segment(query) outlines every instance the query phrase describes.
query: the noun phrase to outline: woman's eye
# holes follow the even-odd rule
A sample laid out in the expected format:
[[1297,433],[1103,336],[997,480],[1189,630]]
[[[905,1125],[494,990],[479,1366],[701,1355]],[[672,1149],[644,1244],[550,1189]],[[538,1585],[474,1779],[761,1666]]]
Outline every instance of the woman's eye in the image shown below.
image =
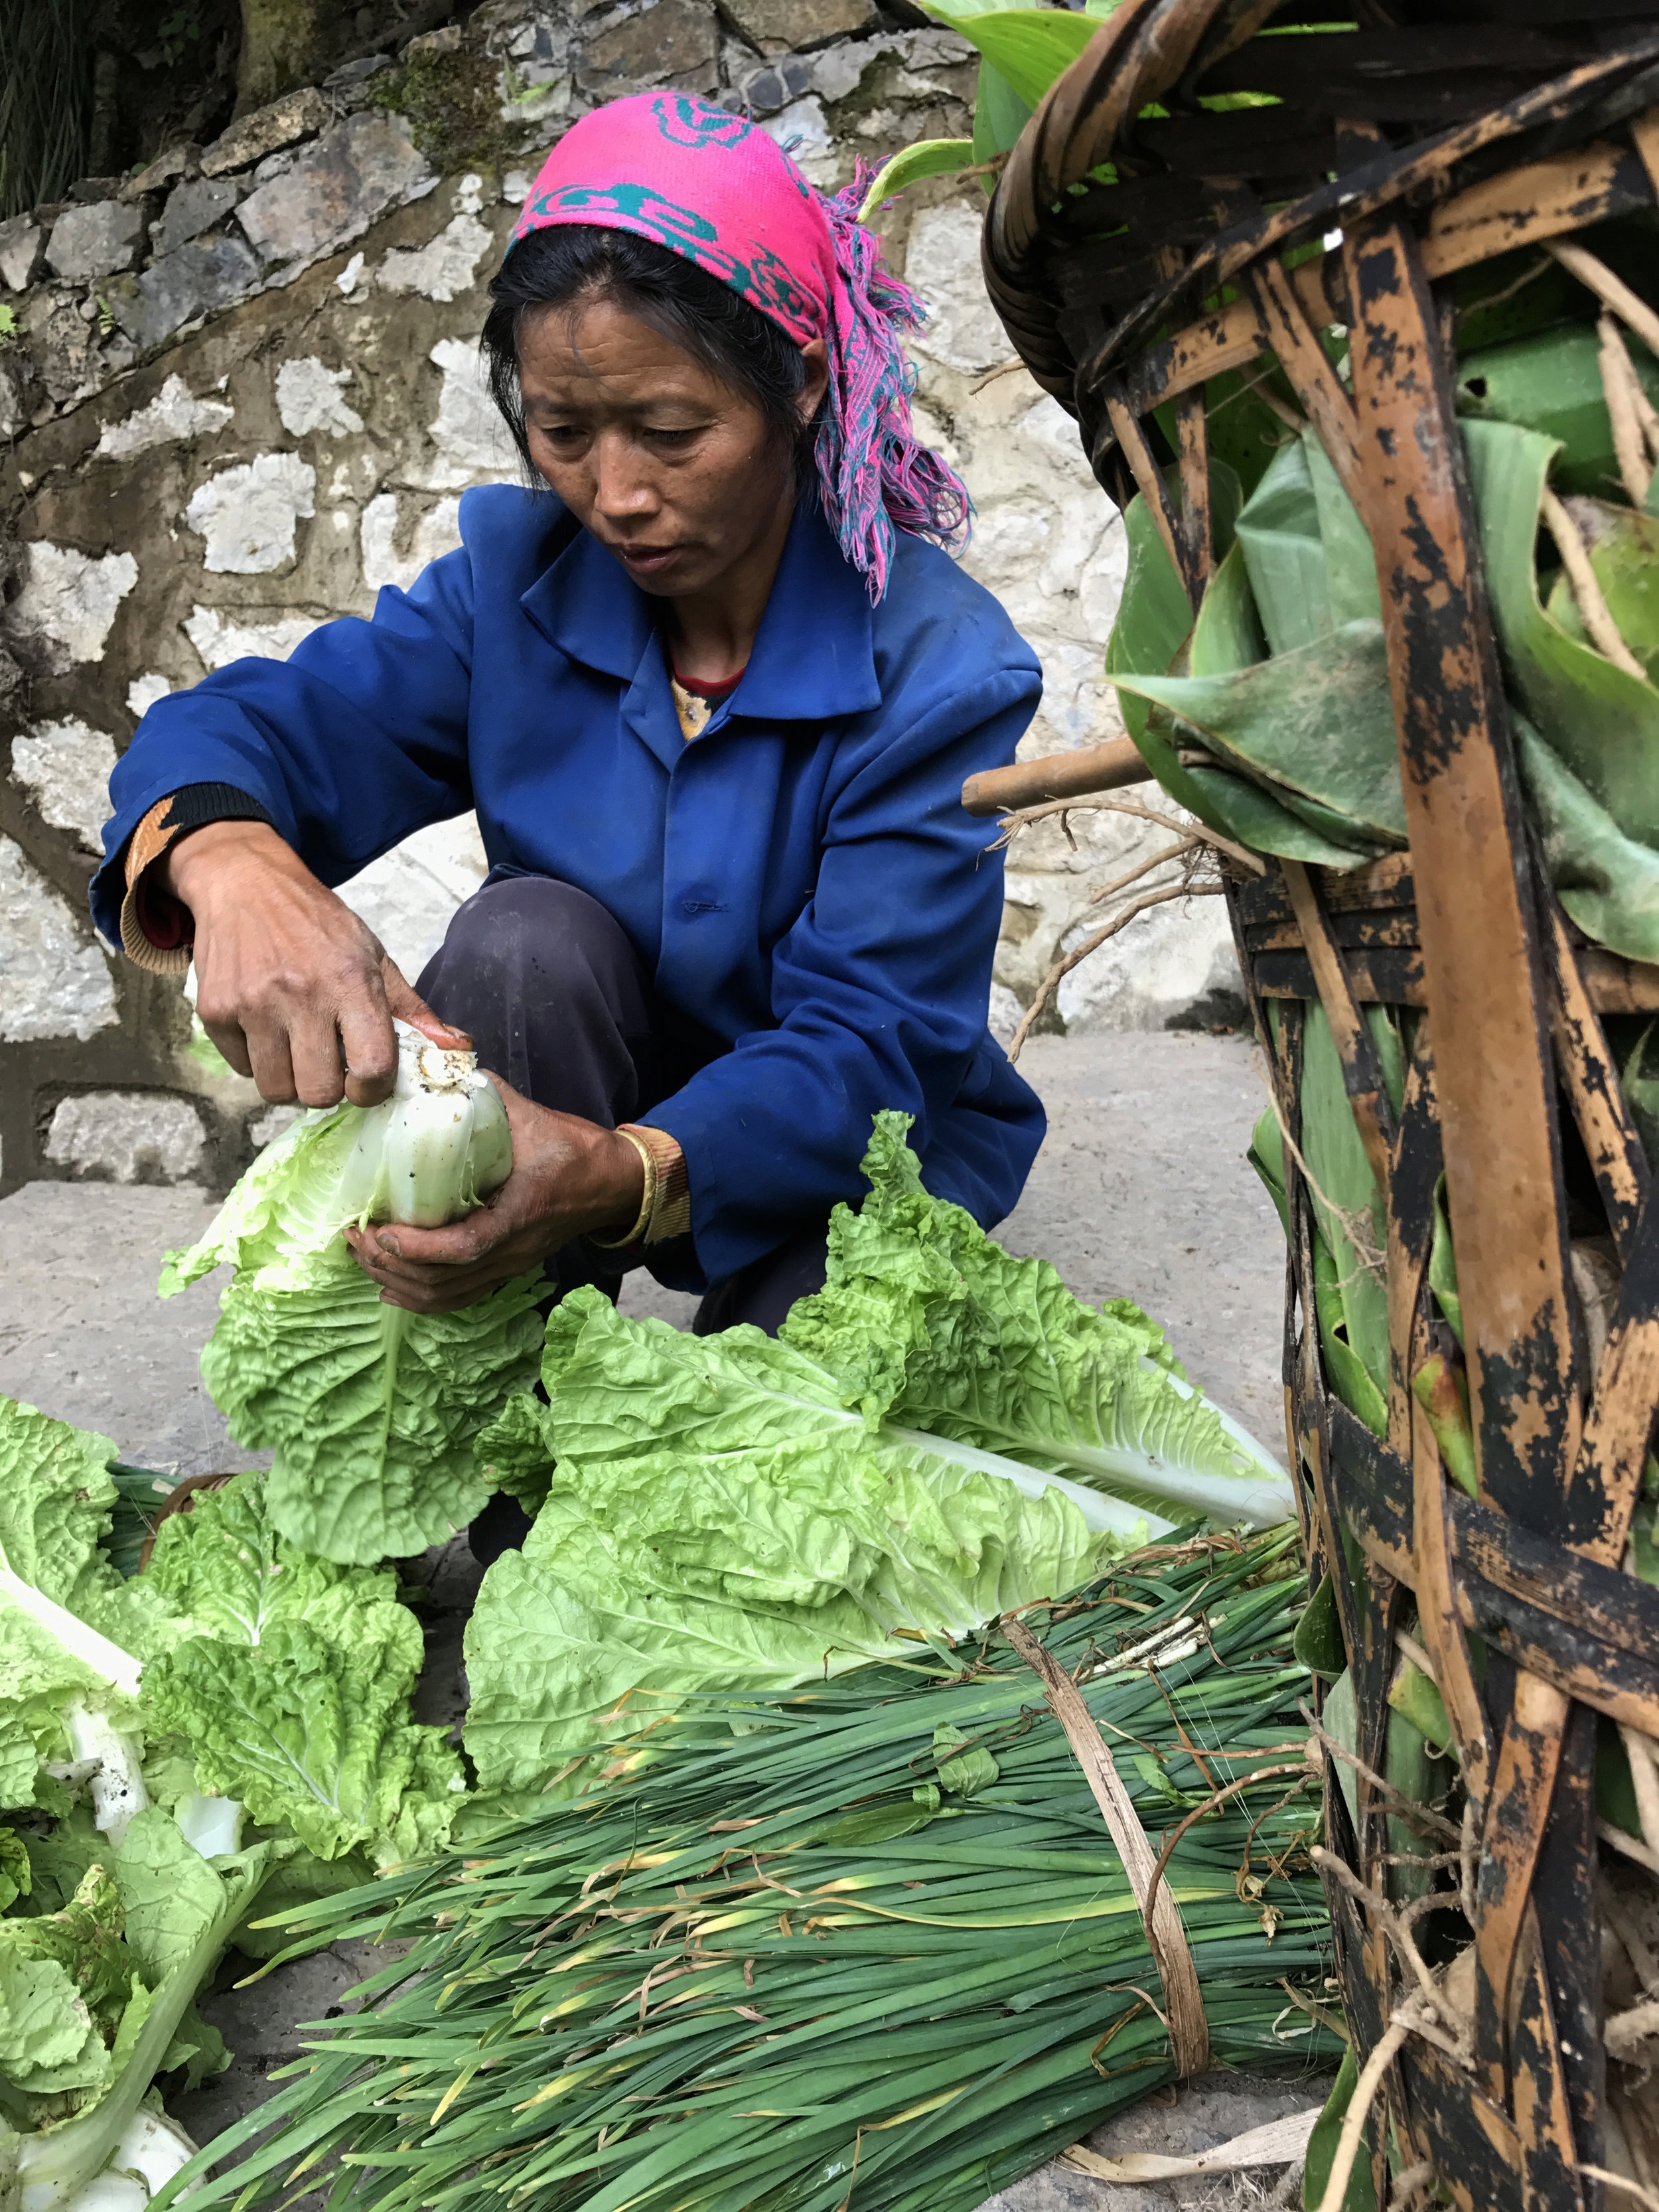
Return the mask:
[[701,425],[690,428],[650,428],[645,434],[653,442],[675,448],[686,447],[701,434]]

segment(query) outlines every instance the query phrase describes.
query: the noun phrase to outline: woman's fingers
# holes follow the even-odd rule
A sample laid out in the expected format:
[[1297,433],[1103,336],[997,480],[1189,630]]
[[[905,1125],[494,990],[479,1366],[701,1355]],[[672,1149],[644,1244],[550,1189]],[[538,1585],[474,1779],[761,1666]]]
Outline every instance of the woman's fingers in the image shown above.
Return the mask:
[[210,1039],[234,1072],[242,1076],[252,1078],[253,1070],[246,1037],[240,1024],[237,1021],[207,1018],[198,1006],[198,1016]]
[[421,1031],[445,1049],[470,1049],[473,1042],[468,1034],[441,1020],[416,993],[390,957],[381,952],[380,970],[386,998],[391,1015]]
[[356,987],[344,993],[338,1015],[338,1052],[343,1055],[343,1095],[353,1104],[362,1108],[378,1104],[391,1096],[397,1073],[398,1054],[392,1014],[380,972],[367,966]]
[[386,1245],[383,1237],[443,1237],[447,1231],[412,1231],[401,1229],[395,1231],[347,1231],[348,1241],[359,1261],[388,1302],[421,1313],[458,1310],[477,1301],[512,1277],[525,1271],[526,1262],[492,1252],[469,1259],[444,1261],[406,1259]]

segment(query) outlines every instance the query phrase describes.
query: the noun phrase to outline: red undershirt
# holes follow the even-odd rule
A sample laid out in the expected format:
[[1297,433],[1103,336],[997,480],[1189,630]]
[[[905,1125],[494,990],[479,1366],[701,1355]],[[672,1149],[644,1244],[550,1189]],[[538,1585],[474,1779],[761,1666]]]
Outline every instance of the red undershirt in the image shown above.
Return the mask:
[[720,679],[692,678],[683,675],[671,658],[670,665],[674,681],[685,691],[695,696],[716,704],[732,694],[741,681],[745,670],[740,670],[734,675]]

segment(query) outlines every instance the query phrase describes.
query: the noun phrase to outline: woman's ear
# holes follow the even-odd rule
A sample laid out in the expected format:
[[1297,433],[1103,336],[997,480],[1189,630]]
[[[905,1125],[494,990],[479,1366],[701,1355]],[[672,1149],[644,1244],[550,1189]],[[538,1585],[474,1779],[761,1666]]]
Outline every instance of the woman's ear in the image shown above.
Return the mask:
[[813,338],[800,349],[805,372],[805,380],[796,402],[803,424],[810,423],[816,416],[827,391],[829,377],[826,343],[823,338]]

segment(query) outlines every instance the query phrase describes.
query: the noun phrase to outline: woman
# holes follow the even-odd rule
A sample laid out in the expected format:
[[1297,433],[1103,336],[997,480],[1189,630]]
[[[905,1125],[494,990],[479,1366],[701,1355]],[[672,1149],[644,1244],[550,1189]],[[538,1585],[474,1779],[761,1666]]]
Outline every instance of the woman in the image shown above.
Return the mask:
[[[142,965],[198,970],[199,1015],[224,1055],[272,1101],[374,1103],[390,1089],[395,1015],[449,1042],[463,1029],[501,1082],[515,1148],[513,1175],[489,1206],[448,1229],[352,1231],[356,1255],[393,1304],[445,1311],[545,1261],[565,1287],[644,1261],[665,1284],[704,1291],[700,1330],[749,1320],[775,1331],[794,1297],[823,1283],[828,1212],[863,1188],[859,1164],[878,1109],[907,1110],[928,1186],[991,1224],[1014,1204],[1043,1133],[1042,1110],[985,1028],[1002,871],[957,801],[964,775],[1008,761],[1040,696],[1038,665],[996,604],[939,550],[965,534],[966,493],[912,434],[899,334],[918,313],[852,216],[855,193],[823,202],[765,133],[700,100],[668,92],[622,100],[577,123],[550,155],[515,228],[483,335],[495,393],[538,488],[475,489],[461,503],[462,549],[433,563],[408,592],[382,591],[372,621],[337,620],[282,663],[244,660],[154,706],[116,771],[94,915]],[[476,805],[491,871],[413,990],[331,889],[416,829]]]

